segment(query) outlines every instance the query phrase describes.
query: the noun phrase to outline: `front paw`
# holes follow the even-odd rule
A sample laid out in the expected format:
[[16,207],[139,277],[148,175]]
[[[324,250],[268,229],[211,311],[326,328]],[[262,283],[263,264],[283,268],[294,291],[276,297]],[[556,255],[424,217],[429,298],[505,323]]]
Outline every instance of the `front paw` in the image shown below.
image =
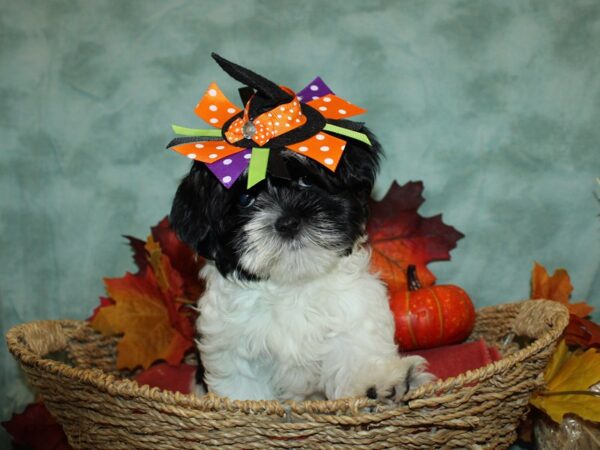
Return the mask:
[[377,367],[376,373],[371,372],[372,384],[367,387],[365,394],[368,398],[383,400],[387,399],[397,402],[401,400],[407,392],[436,379],[434,376],[426,371],[427,363],[425,359],[419,356],[411,356],[409,357],[400,357],[394,358]]

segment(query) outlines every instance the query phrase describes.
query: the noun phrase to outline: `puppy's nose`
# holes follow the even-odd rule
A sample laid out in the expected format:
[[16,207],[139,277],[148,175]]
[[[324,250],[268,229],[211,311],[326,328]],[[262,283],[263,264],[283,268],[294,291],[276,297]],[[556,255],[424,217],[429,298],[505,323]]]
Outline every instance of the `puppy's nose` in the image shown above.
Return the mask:
[[300,228],[300,219],[295,216],[282,216],[277,219],[274,226],[277,232],[283,236],[292,237],[297,234]]

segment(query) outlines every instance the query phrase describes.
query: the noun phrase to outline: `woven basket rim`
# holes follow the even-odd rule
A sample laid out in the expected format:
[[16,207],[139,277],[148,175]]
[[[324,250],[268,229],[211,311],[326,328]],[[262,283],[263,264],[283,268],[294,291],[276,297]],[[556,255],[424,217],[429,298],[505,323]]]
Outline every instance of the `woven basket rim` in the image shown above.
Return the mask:
[[[360,397],[335,400],[308,400],[300,402],[292,401],[281,402],[276,400],[231,400],[210,393],[202,397],[164,390],[146,385],[139,385],[136,381],[117,377],[96,368],[84,368],[72,367],[62,362],[46,358],[46,354],[65,349],[68,337],[65,332],[64,328],[78,329],[89,326],[88,322],[80,320],[44,320],[29,322],[12,327],[6,334],[6,340],[10,351],[21,364],[36,367],[63,377],[85,383],[110,394],[128,398],[145,399],[149,402],[158,402],[168,405],[184,406],[204,410],[225,410],[236,412],[258,414],[262,413],[284,415],[291,411],[301,414],[305,412],[339,415],[341,410],[375,418],[406,409],[407,405],[382,405],[379,401]],[[521,349],[487,365],[444,380],[438,380],[422,386],[406,395],[403,400],[407,402],[433,396],[445,390],[467,386],[473,382],[487,379],[536,353],[558,338],[568,322],[569,316],[567,308],[557,302],[548,300],[529,300],[521,302],[507,303],[477,309],[478,314],[488,311],[519,308],[520,312],[526,304],[534,309],[545,310],[552,312],[544,317],[546,321],[540,329],[544,330],[540,336],[531,336],[534,340]],[[33,350],[27,340],[38,328],[46,329],[48,333],[63,333],[54,337],[54,346],[42,356]],[[372,413],[359,412],[366,407],[377,407],[378,412]],[[532,320],[542,321],[536,314],[532,314]]]

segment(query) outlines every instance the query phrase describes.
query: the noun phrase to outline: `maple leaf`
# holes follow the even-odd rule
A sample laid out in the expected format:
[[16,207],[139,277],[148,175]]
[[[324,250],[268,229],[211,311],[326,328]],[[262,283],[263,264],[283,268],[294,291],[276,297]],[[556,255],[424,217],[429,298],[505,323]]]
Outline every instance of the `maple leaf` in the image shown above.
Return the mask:
[[563,304],[568,308],[570,313],[581,318],[588,316],[594,309],[594,308],[584,302],[576,303],[569,303],[573,288],[568,273],[565,269],[557,269],[552,276],[549,276],[544,266],[535,261],[531,277],[531,293],[530,295],[532,299],[547,299],[556,301]]
[[185,292],[185,283],[180,273],[173,268],[171,264],[171,259],[163,253],[161,245],[156,242],[150,235],[146,247],[148,254],[148,261],[156,278],[160,289],[167,298],[174,301],[165,301],[171,324],[185,336],[193,340],[194,331],[190,319],[191,315],[181,313],[190,311],[189,309],[184,310],[185,305],[190,303],[189,299],[184,298]]
[[169,259],[174,269],[182,276],[184,283],[183,287],[184,293],[184,297],[195,303],[204,290],[205,286],[204,280],[199,277],[199,272],[205,262],[204,258],[200,257],[186,244],[179,239],[174,231],[171,227],[167,217],[164,217],[156,226],[151,228],[152,237],[159,243],[163,252]]
[[107,335],[125,334],[117,349],[117,367],[133,369],[138,366],[147,367],[155,361],[163,359],[172,364],[179,364],[187,350],[192,347],[194,332],[193,326],[194,314],[187,306],[196,302],[204,289],[204,281],[199,278],[199,272],[204,263],[204,259],[196,257],[194,252],[177,238],[166,216],[156,226],[152,227],[146,242],[131,236],[125,236],[133,252],[133,258],[138,268],[138,272],[134,274],[127,273],[123,278],[105,279],[105,285],[110,297],[100,297],[100,304],[89,319],[93,327]]
[[53,417],[42,402],[37,402],[27,406],[25,410],[19,414],[14,414],[10,420],[2,423],[3,426],[10,435],[14,444],[25,447],[31,450],[71,450],[61,425],[57,423]]
[[124,236],[128,241],[128,243],[132,250],[132,255],[134,262],[138,268],[138,273],[142,273],[146,268],[148,264],[147,258],[147,254],[145,248],[146,242],[133,236],[125,235]]
[[584,419],[596,422],[600,422],[600,394],[590,391],[591,387],[600,381],[600,354],[594,349],[590,349],[584,352],[580,351],[570,352],[564,340],[559,343],[544,374],[547,386],[545,391],[534,394],[531,400],[533,405],[547,413],[555,422],[560,423],[565,414],[575,414]]
[[183,279],[172,267],[167,256],[162,253],[159,245],[150,236],[145,247],[148,254],[149,265],[142,274],[135,275],[128,273],[122,278],[105,279],[106,290],[114,304],[101,307],[91,321],[91,326],[106,335],[124,334],[117,347],[117,369],[133,369],[139,366],[146,368],[159,359],[175,365],[180,363],[186,351],[193,347],[193,328],[190,317],[182,310],[184,303],[181,299],[183,292]]
[[590,347],[596,347],[600,346],[600,326],[592,321],[579,317],[571,313],[569,323],[564,332],[564,334],[567,344],[577,346],[586,349]]
[[[159,243],[163,252],[169,259],[175,270],[181,274],[184,280],[184,297],[191,302],[195,302],[200,296],[204,290],[205,286],[204,281],[199,276],[199,272],[205,262],[203,258],[196,255],[193,250],[179,239],[174,231],[171,227],[168,217],[164,217],[157,225],[151,228],[151,235],[153,239]],[[138,273],[143,272],[147,266],[148,262],[148,255],[145,247],[146,243],[142,240],[131,236],[124,236],[128,241],[133,253],[133,259],[139,270]]]
[[104,307],[111,306],[115,304],[114,300],[111,299],[107,297],[100,297],[100,304],[93,310],[92,315],[86,320],[90,322],[94,320],[96,316]]
[[417,211],[424,201],[422,194],[423,182],[410,182],[401,186],[394,181],[384,198],[380,201],[371,200],[370,205],[371,215],[367,227],[372,250],[371,269],[378,273],[391,292],[407,287],[406,270],[409,264],[417,266],[417,274],[422,286],[431,286],[436,278],[426,266],[431,261],[450,260],[450,252],[464,235],[451,226],[444,224],[440,215],[427,218],[419,215]]

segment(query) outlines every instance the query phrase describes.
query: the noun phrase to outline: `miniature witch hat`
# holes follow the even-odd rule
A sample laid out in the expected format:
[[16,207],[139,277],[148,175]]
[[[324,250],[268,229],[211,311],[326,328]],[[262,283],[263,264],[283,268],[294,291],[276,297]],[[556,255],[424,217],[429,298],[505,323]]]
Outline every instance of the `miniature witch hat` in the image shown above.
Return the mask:
[[174,139],[166,146],[191,159],[203,162],[227,189],[248,169],[247,189],[266,178],[267,171],[274,176],[286,177],[286,168],[281,157],[281,151],[287,149],[311,158],[334,172],[344,152],[347,137],[371,145],[366,134],[361,132],[362,124],[342,120],[367,111],[335,95],[319,76],[297,94],[287,87],[280,86],[253,72],[213,53],[212,56],[223,70],[246,87],[239,89],[244,106],[242,110],[227,99],[215,82],[211,83],[204,95],[195,108],[195,113],[216,129],[191,129],[173,125],[173,130],[182,137]]

